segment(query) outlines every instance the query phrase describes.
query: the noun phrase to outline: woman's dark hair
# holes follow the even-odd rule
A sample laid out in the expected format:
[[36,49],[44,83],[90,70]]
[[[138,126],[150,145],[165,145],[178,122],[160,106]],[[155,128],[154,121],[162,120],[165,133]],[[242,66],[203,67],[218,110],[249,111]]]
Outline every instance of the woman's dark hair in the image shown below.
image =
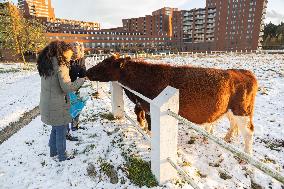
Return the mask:
[[51,76],[53,74],[54,68],[53,70],[52,57],[58,58],[57,59],[59,67],[61,65],[65,65],[69,67],[69,63],[63,55],[63,53],[69,50],[73,50],[72,49],[70,44],[63,41],[53,41],[43,49],[40,53],[37,60],[37,68],[40,76],[45,77]]

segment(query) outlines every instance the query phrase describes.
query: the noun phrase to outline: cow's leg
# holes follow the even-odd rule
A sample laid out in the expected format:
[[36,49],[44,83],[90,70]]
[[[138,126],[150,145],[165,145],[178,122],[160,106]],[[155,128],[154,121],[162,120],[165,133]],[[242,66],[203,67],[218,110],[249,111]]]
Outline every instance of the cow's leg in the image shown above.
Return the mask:
[[239,131],[236,121],[232,112],[230,111],[232,110],[229,110],[226,115],[229,120],[230,124],[230,127],[224,139],[226,142],[230,143],[232,138],[236,133],[238,136],[238,131]]
[[234,119],[236,120],[236,124],[237,124],[242,135],[244,140],[244,151],[249,154],[252,154],[253,137],[254,131],[254,126],[253,126],[251,118],[248,116],[235,116],[234,114]]
[[146,113],[146,118],[148,126],[148,130],[151,131],[151,117],[149,113]]
[[205,129],[208,133],[213,134],[213,124],[209,123],[208,122],[205,126]]

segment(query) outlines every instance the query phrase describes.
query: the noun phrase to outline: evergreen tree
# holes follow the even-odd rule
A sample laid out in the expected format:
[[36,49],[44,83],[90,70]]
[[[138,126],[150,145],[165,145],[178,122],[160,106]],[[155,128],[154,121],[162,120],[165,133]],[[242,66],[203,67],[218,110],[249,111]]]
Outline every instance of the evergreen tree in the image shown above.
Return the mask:
[[266,25],[265,24],[264,35],[263,45],[264,49],[276,49],[283,48],[284,44],[284,23],[282,23],[279,25],[275,25],[271,23],[270,23]]

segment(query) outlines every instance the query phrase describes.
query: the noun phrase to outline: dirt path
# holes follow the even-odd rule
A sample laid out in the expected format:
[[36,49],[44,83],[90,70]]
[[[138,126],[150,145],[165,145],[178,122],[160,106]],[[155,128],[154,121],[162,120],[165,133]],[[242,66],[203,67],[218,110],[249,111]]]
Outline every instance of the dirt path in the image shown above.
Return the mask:
[[19,120],[15,122],[10,123],[9,125],[2,130],[0,132],[0,145],[6,140],[11,137],[11,136],[17,132],[22,128],[30,123],[33,119],[39,115],[39,108],[38,106],[33,109],[27,112],[25,112]]

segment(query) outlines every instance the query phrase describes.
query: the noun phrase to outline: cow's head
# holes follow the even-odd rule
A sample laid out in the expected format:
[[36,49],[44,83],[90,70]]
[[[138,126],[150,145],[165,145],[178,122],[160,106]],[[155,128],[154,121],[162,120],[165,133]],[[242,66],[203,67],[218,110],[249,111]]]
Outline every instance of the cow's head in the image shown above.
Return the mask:
[[93,67],[87,70],[87,77],[92,81],[108,82],[109,81],[116,81],[120,80],[121,69],[123,69],[123,67],[128,58],[119,58],[119,55],[114,55],[104,60]]

